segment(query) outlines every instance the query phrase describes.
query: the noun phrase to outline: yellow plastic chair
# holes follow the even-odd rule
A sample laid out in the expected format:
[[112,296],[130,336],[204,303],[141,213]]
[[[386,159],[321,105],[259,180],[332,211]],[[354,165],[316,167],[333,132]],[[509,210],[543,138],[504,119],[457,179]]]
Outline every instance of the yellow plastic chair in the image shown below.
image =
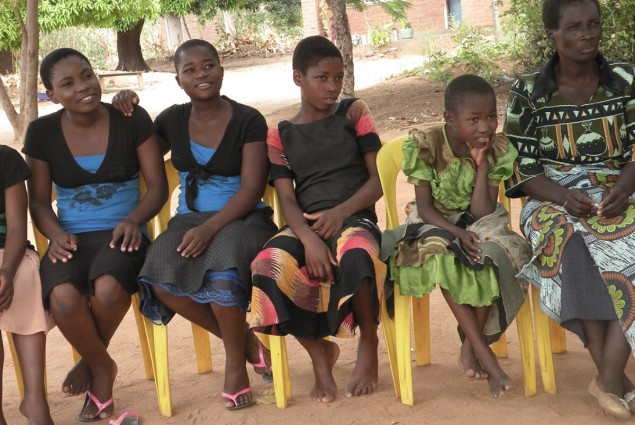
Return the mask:
[[[430,364],[429,309],[429,295],[421,298],[401,295],[398,283],[394,289],[394,320],[381,316],[385,329],[389,322],[394,328],[394,342],[386,338],[388,344],[395,344],[387,347],[390,356],[394,352],[397,374],[395,381],[396,392],[403,404],[414,405],[414,400],[410,348],[410,335],[411,303],[415,329],[415,359],[417,366]],[[402,145],[409,136],[403,136],[386,143],[381,149],[377,156],[378,169],[383,191],[386,208],[386,228],[390,229],[399,225],[396,200],[396,179],[402,165],[403,158]],[[530,396],[536,393],[536,375],[533,343],[534,339],[529,301],[526,300],[516,318],[519,336],[521,356],[523,362],[525,395]],[[499,354],[506,355],[506,346],[500,344],[496,347]],[[385,304],[382,308],[382,314],[386,309]],[[391,361],[391,370],[394,368]]]
[[[260,338],[265,345],[269,348],[271,355],[271,364],[276,401],[277,408],[286,408],[292,395],[288,358],[285,337],[281,336],[269,335],[261,334]],[[274,220],[277,226],[281,229],[286,223],[282,216],[278,198],[274,188],[268,185],[262,200],[274,210]],[[387,341],[394,341],[394,327],[389,322],[385,327],[382,322],[382,327],[387,343],[387,347],[394,347],[394,343],[389,345]],[[395,390],[397,395],[399,388],[395,379],[397,375],[396,366],[396,361],[393,354],[389,353],[391,368]],[[382,306],[382,318],[389,315],[385,311],[385,302]]]
[[[172,405],[169,378],[168,339],[168,328],[164,325],[154,325],[146,318],[147,333],[151,348],[155,377],[155,383],[159,410],[162,416],[172,417]],[[211,348],[208,331],[192,322],[191,324],[197,368],[199,374],[209,373],[213,371]],[[179,184],[179,176],[170,159],[165,161],[169,195],[168,200],[156,217],[157,235],[166,230],[171,216],[171,201]]]
[[[164,416],[172,416],[172,411],[171,395],[169,383],[167,336],[167,327],[162,325],[155,325],[149,324],[152,347],[153,359],[155,367],[155,382],[160,413]],[[260,335],[264,345],[268,347],[271,353],[272,370],[277,406],[285,408],[291,396],[290,377],[285,339],[281,336]],[[212,371],[211,353],[208,332],[192,322],[192,330],[199,373],[207,373]],[[274,219],[280,228],[284,223],[280,211],[278,199],[273,188],[268,185],[262,200],[274,210]],[[178,174],[169,158],[165,163],[169,186],[170,200],[179,184]],[[158,232],[164,231],[170,218],[170,201],[168,201],[157,216]]]
[[[141,314],[139,310],[139,298],[137,293],[132,298],[132,305],[140,341],[140,343],[146,376],[148,380],[154,379],[150,350],[148,345],[143,316]],[[34,235],[36,249],[41,258],[45,254],[48,247],[48,240],[37,228],[33,222],[32,227]],[[74,361],[77,362],[80,358],[79,354],[73,348],[72,352]],[[141,194],[145,193],[145,184],[141,178],[140,180]],[[56,197],[55,191],[53,189],[51,202],[55,201]],[[148,225],[148,229],[152,226]]]
[[[139,310],[139,298],[138,294],[134,294],[131,301],[139,337],[146,379],[150,380],[154,379],[154,373],[152,365],[151,354],[149,346],[148,337],[146,333],[144,319]],[[15,350],[14,344],[11,335],[7,333],[9,343],[12,356],[14,360],[16,374],[20,395],[24,396],[24,390],[21,369]],[[48,240],[37,228],[33,222],[32,227],[34,235],[36,249],[41,258],[45,254],[48,247]],[[73,347],[72,352],[74,362],[79,361],[80,357],[76,350]],[[140,184],[141,194],[145,193],[146,189],[145,182],[140,178]],[[55,201],[56,197],[55,191],[52,190],[51,202]],[[152,226],[148,225],[149,230]],[[151,234],[154,232],[148,230]]]
[[[292,395],[288,357],[285,338],[284,336],[260,334],[260,338],[263,344],[270,350],[271,360],[271,368],[275,393],[276,402],[277,408],[286,408]],[[263,201],[274,210],[274,221],[280,229],[286,224],[282,216],[278,197],[273,186],[267,185],[263,197]]]

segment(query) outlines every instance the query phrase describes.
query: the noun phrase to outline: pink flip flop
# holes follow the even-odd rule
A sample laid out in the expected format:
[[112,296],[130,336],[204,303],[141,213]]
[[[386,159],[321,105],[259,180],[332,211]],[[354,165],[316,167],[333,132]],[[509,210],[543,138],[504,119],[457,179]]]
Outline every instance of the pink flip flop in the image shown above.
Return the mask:
[[263,344],[259,340],[258,344],[259,350],[258,348],[259,359],[259,363],[253,363],[248,361],[253,367],[256,373],[260,375],[265,383],[273,383],[273,377],[271,373],[267,374],[261,373],[255,369],[260,368],[270,368],[271,366],[266,364],[265,360]]
[[241,395],[248,393],[252,391],[251,387],[248,387],[241,390],[234,394],[230,394],[222,391],[222,397],[233,402],[235,406],[226,407],[227,410],[237,410],[245,408],[255,404],[256,400],[252,397],[248,402],[240,404],[237,402],[237,398]]
[[110,420],[108,425],[140,425],[140,415],[133,412],[123,412],[117,420]]
[[[104,410],[113,404],[113,399],[112,397],[103,403],[93,394],[89,391],[87,391],[85,401],[81,411],[77,418],[81,422],[94,422],[104,419],[99,416]],[[90,418],[86,417],[83,413],[85,409],[90,401],[94,403],[98,409],[95,418]]]

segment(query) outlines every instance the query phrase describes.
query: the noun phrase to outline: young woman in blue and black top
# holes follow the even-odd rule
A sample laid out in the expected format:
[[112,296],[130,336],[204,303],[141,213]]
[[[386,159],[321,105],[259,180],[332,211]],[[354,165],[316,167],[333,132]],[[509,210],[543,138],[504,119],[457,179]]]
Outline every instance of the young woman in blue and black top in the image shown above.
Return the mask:
[[[102,103],[99,82],[87,58],[73,49],[58,49],[49,54],[41,63],[40,76],[51,100],[63,106],[61,110],[33,121],[28,128],[23,150],[33,174],[29,181],[30,211],[36,227],[50,240],[49,248],[42,261],[41,272],[43,298],[62,333],[81,356],[80,362],[71,370],[63,384],[63,393],[78,394],[87,390],[85,403],[79,415],[80,421],[90,421],[111,416],[114,410],[112,395],[117,366],[107,351],[109,341],[129,308],[132,294],[138,290],[136,278],[143,264],[149,240],[141,231],[147,221],[157,214],[167,198],[167,184],[161,151],[154,125],[146,112],[139,107],[131,118],[123,116],[108,104]],[[52,183],[57,197],[57,215],[50,204]],[[140,198],[139,179],[141,173],[146,183],[148,191]]]

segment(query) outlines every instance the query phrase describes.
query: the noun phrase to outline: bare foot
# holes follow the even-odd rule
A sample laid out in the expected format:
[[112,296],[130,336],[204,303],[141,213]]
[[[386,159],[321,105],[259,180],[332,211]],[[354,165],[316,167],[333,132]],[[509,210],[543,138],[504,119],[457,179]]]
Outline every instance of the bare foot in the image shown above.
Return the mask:
[[488,374],[487,380],[489,384],[491,394],[496,398],[503,396],[505,392],[509,391],[512,387],[512,382],[502,369],[499,364],[492,350],[486,346],[485,351],[478,359],[483,368]]
[[315,378],[315,385],[311,392],[311,398],[322,403],[329,403],[335,399],[337,388],[332,372],[335,364],[339,356],[340,350],[338,345],[332,341],[320,340],[320,354],[312,356],[312,360]]
[[488,378],[488,374],[482,367],[480,363],[477,359],[472,348],[467,339],[462,345],[460,355],[458,361],[459,365],[463,368],[465,377],[471,380],[480,380]]
[[[91,392],[102,404],[106,404],[112,399],[113,387],[115,379],[117,375],[118,368],[114,360],[110,359],[110,362],[102,367],[91,370],[92,379]],[[114,409],[114,402],[99,412],[99,407],[90,399],[85,404],[83,409],[80,415],[90,420],[98,417],[104,419],[112,416]]]
[[[24,398],[19,405],[19,411],[28,421],[29,425],[54,425],[50,412],[48,404],[45,399],[43,400],[31,400]],[[1,420],[0,424],[2,424]]]
[[355,369],[345,391],[346,397],[367,395],[373,393],[376,388],[378,380],[378,355],[377,350],[378,344],[378,340],[375,334],[374,338],[360,338]]
[[62,385],[62,393],[66,396],[76,396],[84,393],[90,389],[91,381],[91,374],[88,365],[81,358],[69,371]]
[[511,390],[512,386],[512,382],[508,376],[501,370],[500,373],[494,373],[490,372],[487,379],[490,387],[490,392],[493,396],[497,398],[503,396],[505,392]]

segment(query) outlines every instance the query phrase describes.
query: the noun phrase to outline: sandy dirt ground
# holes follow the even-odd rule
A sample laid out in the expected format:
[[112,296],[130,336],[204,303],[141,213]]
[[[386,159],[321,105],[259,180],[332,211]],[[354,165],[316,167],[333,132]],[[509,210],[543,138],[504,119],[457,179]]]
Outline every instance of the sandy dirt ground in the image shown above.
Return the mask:
[[[488,395],[486,381],[466,381],[457,363],[459,344],[455,321],[439,292],[434,291],[431,298],[431,325],[432,365],[413,369],[415,403],[414,407],[402,405],[395,397],[383,337],[380,330],[379,363],[379,383],[376,393],[366,397],[347,399],[342,394],[355,363],[356,339],[340,340],[341,354],[334,371],[339,390],[338,398],[330,405],[320,405],[309,398],[313,380],[310,358],[292,337],[287,338],[293,395],[287,409],[276,409],[272,386],[265,384],[248,368],[259,406],[233,412],[226,411],[221,400],[224,360],[221,340],[211,337],[214,371],[205,375],[197,375],[189,323],[177,317],[169,325],[169,350],[173,416],[165,419],[158,414],[154,384],[145,378],[133,315],[130,311],[110,344],[110,352],[120,369],[114,388],[116,413],[129,410],[141,413],[144,424],[334,424],[488,424],[569,424],[583,425],[613,423],[612,419],[603,414],[586,389],[595,372],[590,358],[577,338],[568,333],[567,353],[554,356],[558,394],[546,394],[538,383],[538,393],[528,399],[522,392],[522,369],[515,325],[507,332],[509,356],[500,363],[515,383],[514,389],[499,400]],[[442,108],[443,87],[419,77],[410,77],[381,82],[388,77],[421,64],[421,56],[405,54],[390,54],[383,58],[356,58],[358,96],[367,100],[374,113],[382,139],[388,140],[423,122],[439,120]],[[298,101],[298,92],[291,82],[290,59],[286,57],[262,62],[256,59],[244,60],[237,65],[228,64],[223,93],[239,101],[258,107],[272,125],[291,114]],[[61,382],[72,363],[70,346],[55,328],[49,335],[47,351],[47,386],[50,406],[56,424],[74,424],[83,402],[83,397],[61,397]],[[146,89],[140,93],[143,106],[155,117],[166,105],[186,101],[170,73],[144,74]],[[2,405],[10,425],[26,423],[17,410],[19,398],[11,359],[6,348]],[[413,196],[413,190],[401,175],[398,189],[400,210]],[[15,145],[9,126],[2,113],[0,120],[0,143]],[[41,115],[54,110],[55,106],[45,101],[40,111]],[[382,229],[384,225],[383,200],[377,206]],[[501,107],[505,100],[505,87],[497,87]],[[632,361],[626,371],[633,375]],[[111,98],[112,93],[104,95],[105,102]]]

